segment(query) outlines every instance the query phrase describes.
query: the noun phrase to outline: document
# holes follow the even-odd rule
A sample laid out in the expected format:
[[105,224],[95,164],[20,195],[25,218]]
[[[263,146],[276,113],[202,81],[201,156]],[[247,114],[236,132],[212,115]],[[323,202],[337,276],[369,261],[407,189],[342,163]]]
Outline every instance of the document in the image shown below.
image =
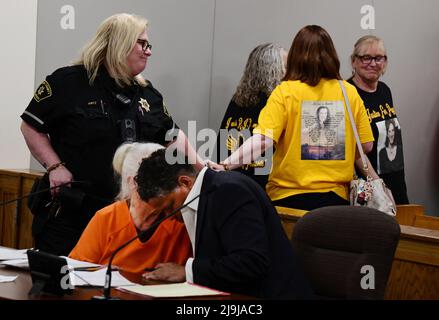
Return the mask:
[[[91,272],[81,271],[74,271],[70,273],[70,280],[72,285],[77,286],[94,286],[103,287],[105,283],[105,279],[107,268],[103,268],[96,271]],[[131,282],[125,278],[117,271],[112,271],[111,287],[132,286],[136,283]]]
[[186,282],[183,283],[168,284],[158,285],[136,285],[128,287],[116,288],[120,290],[158,298],[175,297],[205,296],[228,295],[230,294],[209,288]]
[[0,247],[0,262],[1,260],[5,260],[22,259],[27,258],[27,256],[26,251],[29,249],[25,249],[19,250],[3,247]]
[[88,262],[77,260],[68,257],[62,256],[61,257],[66,259],[68,265],[76,270],[83,271],[90,271],[86,269],[95,269],[103,267],[102,265]]
[[[28,257],[26,253],[27,249],[23,250],[8,250],[12,252],[9,252],[7,250],[1,251],[4,248],[0,248],[0,257],[8,257],[11,259],[6,259],[4,260],[0,259],[0,265],[4,265],[14,267],[25,269],[29,269]],[[100,268],[103,268],[104,266],[97,264],[73,259],[63,256],[60,257],[65,258],[70,268],[81,271],[94,271]]]
[[29,265],[28,260],[27,258],[23,259],[17,259],[0,261],[0,265],[3,265],[17,268],[24,269],[29,269]]
[[14,279],[17,279],[18,276],[4,276],[0,275],[0,283],[12,282],[16,280]]

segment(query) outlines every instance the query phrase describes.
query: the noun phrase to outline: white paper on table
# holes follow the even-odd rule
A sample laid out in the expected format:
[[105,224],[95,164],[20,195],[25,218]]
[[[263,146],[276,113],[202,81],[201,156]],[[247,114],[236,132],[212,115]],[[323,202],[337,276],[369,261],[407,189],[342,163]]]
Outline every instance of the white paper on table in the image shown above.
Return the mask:
[[20,259],[8,260],[0,261],[0,265],[2,265],[14,267],[24,269],[29,269],[29,263],[27,258],[25,259]]
[[[96,286],[103,287],[105,283],[105,278],[107,269],[105,268],[99,270],[91,272],[81,271],[76,271],[70,272],[71,282],[74,286]],[[125,278],[117,271],[112,271],[111,287],[128,286],[132,286],[136,283],[131,282]]]
[[9,248],[1,247],[0,248],[0,260],[5,260],[22,259],[26,258],[27,260],[27,255],[26,253],[28,249],[24,249],[18,250]]
[[17,279],[18,275],[16,276],[4,276],[0,275],[0,283],[12,282],[16,280],[14,279]]
[[75,269],[82,268],[89,268],[100,267],[103,265],[88,262],[77,260],[68,257],[62,256],[61,257],[66,259],[69,266]]
[[209,288],[186,282],[180,283],[157,285],[137,285],[129,287],[117,288],[123,291],[131,292],[148,296],[161,298],[170,297],[178,297],[201,296],[228,295],[230,294]]
[[[63,256],[60,257],[65,258],[69,267],[74,269],[91,268],[95,268],[104,267],[101,265],[97,264],[73,259]],[[21,259],[16,259],[0,261],[0,265],[3,265],[15,267],[26,269],[29,269],[29,265],[27,255],[26,255]]]

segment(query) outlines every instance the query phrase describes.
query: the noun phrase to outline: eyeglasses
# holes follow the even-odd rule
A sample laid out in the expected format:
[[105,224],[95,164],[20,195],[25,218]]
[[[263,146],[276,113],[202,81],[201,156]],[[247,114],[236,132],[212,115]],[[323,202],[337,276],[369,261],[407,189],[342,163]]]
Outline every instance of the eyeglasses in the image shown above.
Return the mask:
[[148,40],[144,39],[137,39],[137,43],[141,45],[143,51],[145,52],[149,49],[150,51],[152,48],[152,46]]
[[386,62],[387,60],[387,56],[385,55],[381,56],[376,56],[374,57],[369,55],[365,55],[359,56],[361,55],[356,55],[356,57],[360,59],[360,61],[364,64],[369,64],[374,60],[376,64],[380,64]]

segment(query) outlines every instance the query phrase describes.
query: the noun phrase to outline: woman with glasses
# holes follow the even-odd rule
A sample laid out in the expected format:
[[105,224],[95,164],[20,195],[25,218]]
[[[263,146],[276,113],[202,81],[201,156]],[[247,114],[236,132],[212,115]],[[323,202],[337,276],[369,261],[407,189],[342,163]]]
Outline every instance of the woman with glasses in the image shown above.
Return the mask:
[[[59,192],[60,188],[52,189],[54,200],[34,214],[33,231],[36,249],[60,255],[67,255],[75,245],[85,227],[95,212],[113,201],[117,189],[113,177],[111,163],[115,150],[124,142],[143,141],[168,145],[175,142],[177,147],[184,149],[188,143],[185,134],[179,129],[166,109],[161,94],[141,74],[144,70],[151,55],[152,46],[149,41],[147,31],[148,21],[142,17],[124,13],[111,16],[102,22],[93,38],[83,49],[79,59],[74,65],[60,68],[46,78],[37,89],[32,100],[22,115],[21,131],[32,154],[47,171],[47,177],[51,187],[67,185],[63,192]],[[76,188],[74,206],[64,201],[73,197],[72,188]],[[166,133],[169,129],[173,131],[174,141],[166,140]],[[86,181],[86,184],[69,184],[71,181]],[[189,156],[195,156],[195,151],[189,146]],[[54,209],[54,203],[60,204]],[[68,197],[61,196],[68,193]]]
[[390,189],[397,204],[405,204],[409,203],[405,179],[402,145],[402,138],[400,128],[392,98],[390,88],[383,82],[379,80],[385,72],[387,68],[387,59],[386,50],[382,39],[372,35],[368,35],[361,38],[355,43],[353,52],[351,56],[351,62],[353,74],[348,81],[356,87],[359,94],[364,102],[372,127],[375,140],[372,150],[368,155],[371,163],[379,175]]
[[[274,205],[304,210],[308,210],[331,205],[348,205],[348,184],[352,179],[355,163],[361,167],[361,159],[356,156],[356,145],[353,133],[349,128],[349,122],[339,81],[341,77],[339,72],[340,64],[331,36],[321,26],[310,25],[301,29],[294,38],[288,55],[286,71],[282,81],[273,91],[259,116],[258,125],[253,131],[254,135],[221,164],[212,167],[221,170],[233,169],[258,155],[258,150],[264,151],[274,145],[276,149],[273,159],[273,168],[269,178],[266,190]],[[343,82],[350,102],[363,149],[368,152],[372,146],[373,136],[364,106],[355,88],[347,82]],[[334,131],[334,135],[319,142],[315,137],[316,116],[325,108],[331,113],[325,128]],[[329,114],[322,113],[320,117],[325,122]]]

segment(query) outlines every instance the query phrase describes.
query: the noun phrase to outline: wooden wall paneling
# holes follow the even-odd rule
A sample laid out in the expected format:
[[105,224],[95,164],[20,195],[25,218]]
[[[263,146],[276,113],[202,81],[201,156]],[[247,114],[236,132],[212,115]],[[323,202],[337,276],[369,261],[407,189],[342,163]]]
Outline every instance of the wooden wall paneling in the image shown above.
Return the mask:
[[416,216],[415,215],[415,220],[413,226],[415,227],[426,228],[430,229],[439,230],[439,217],[430,216],[422,215],[423,216],[420,215]]
[[[33,216],[28,209],[27,204],[27,198],[16,203],[13,203],[0,207],[0,245],[15,248],[28,248],[33,247],[33,240],[31,232],[31,228]],[[21,197],[30,193],[33,184],[35,180],[44,174],[38,171],[26,169],[11,170],[0,169],[0,202],[15,199]]]
[[387,300],[428,300],[439,299],[439,267],[430,265],[421,264],[413,262],[395,259],[392,265],[391,273],[387,284],[385,298]]
[[439,231],[408,226],[401,225],[401,233],[400,238],[386,289],[385,299],[439,299]]
[[[17,246],[21,249],[30,248],[34,246],[34,243],[32,235],[32,224],[33,216],[28,208],[27,203],[27,198],[20,201],[19,212],[19,227],[18,242]],[[39,175],[23,173],[22,176],[22,196],[30,193],[35,180]]]
[[[18,217],[18,204],[14,202],[12,203],[1,206],[0,211],[1,220],[0,239],[0,245],[15,248],[17,245],[18,229],[18,225],[17,221]],[[16,173],[10,172],[0,171],[0,203],[18,198],[20,191],[20,175]]]
[[396,218],[399,224],[402,225],[414,226],[415,217],[418,215],[423,215],[425,214],[424,210],[424,206],[416,204],[409,204],[405,205],[397,205],[397,209]]

